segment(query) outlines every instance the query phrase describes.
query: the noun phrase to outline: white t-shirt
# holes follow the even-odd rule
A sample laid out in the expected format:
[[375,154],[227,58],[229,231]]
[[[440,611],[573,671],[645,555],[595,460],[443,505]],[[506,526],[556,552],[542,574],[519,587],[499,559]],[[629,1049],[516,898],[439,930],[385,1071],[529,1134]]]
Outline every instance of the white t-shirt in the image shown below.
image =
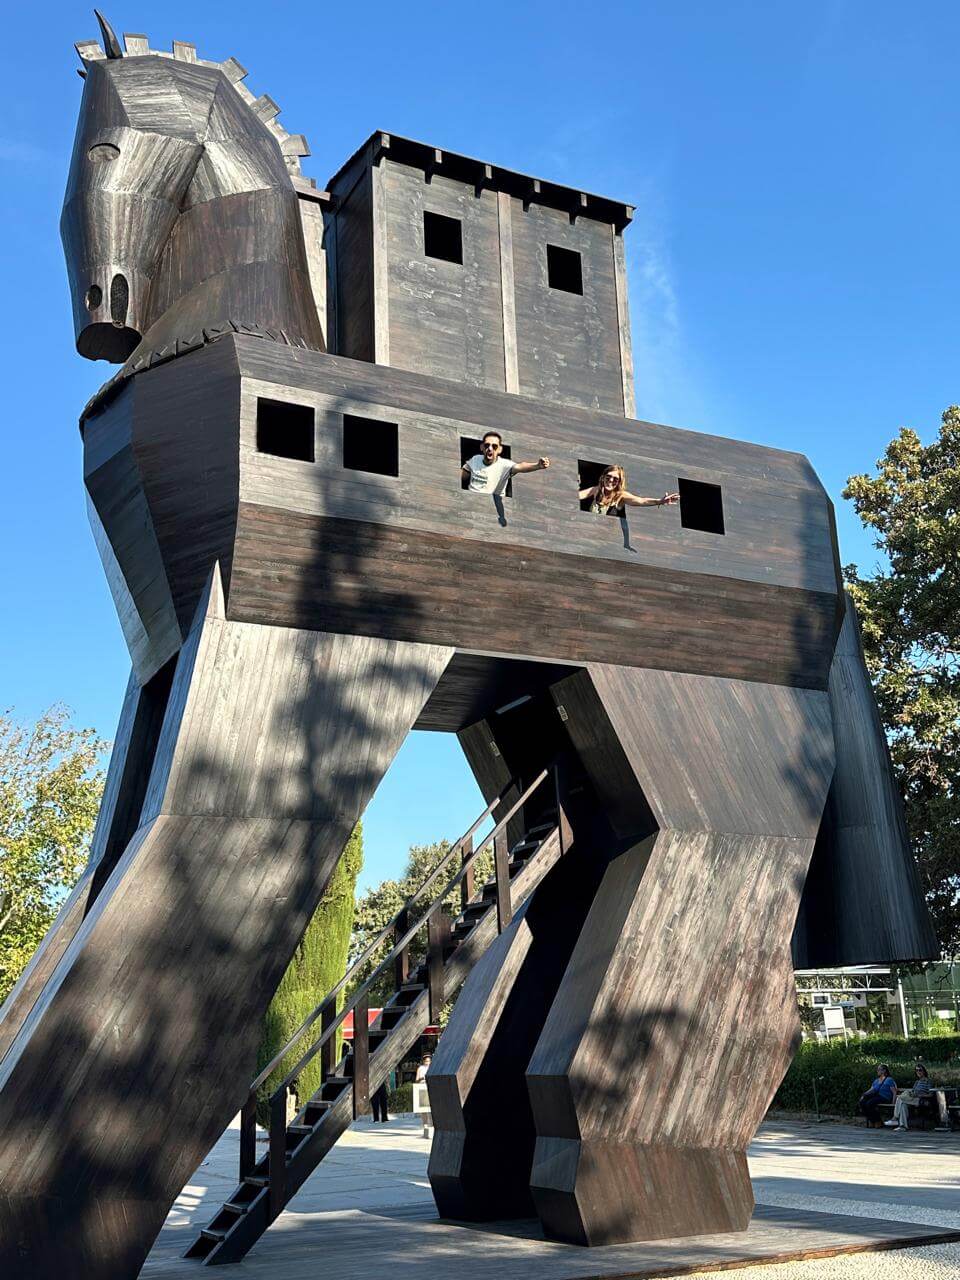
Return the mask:
[[500,456],[489,465],[485,463],[482,455],[478,454],[470,458],[465,465],[469,470],[469,483],[468,487],[470,491],[502,495],[516,465],[509,459]]

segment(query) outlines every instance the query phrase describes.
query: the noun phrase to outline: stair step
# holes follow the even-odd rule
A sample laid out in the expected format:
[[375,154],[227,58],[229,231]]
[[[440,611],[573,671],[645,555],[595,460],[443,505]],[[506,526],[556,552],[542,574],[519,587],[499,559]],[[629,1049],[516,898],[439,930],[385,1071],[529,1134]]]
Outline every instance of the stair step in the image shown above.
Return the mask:
[[287,1126],[287,1133],[302,1136],[313,1132],[314,1126],[310,1124],[291,1124]]
[[257,1191],[261,1190],[269,1185],[269,1179],[267,1176],[255,1175],[246,1175],[244,1182],[254,1187]]
[[554,823],[544,822],[530,828],[526,834],[528,837],[540,834],[546,834],[552,831],[556,824]]
[[404,984],[396,994],[395,999],[397,1005],[409,1005],[415,1002],[425,989],[425,984],[420,982],[409,982]]
[[222,1211],[238,1216],[242,1216],[246,1211],[246,1205],[238,1203],[234,1201],[225,1201],[222,1207]]
[[201,1229],[201,1236],[206,1239],[214,1242],[219,1243],[224,1239],[227,1233],[225,1229],[205,1227]]

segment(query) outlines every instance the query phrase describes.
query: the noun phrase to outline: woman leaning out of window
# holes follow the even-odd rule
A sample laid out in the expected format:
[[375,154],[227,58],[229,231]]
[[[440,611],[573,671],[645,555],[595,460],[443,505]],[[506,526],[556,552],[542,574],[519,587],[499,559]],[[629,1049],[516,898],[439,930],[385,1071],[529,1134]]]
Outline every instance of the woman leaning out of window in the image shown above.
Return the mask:
[[588,510],[595,514],[619,517],[625,515],[625,506],[652,506],[673,505],[679,501],[679,493],[666,493],[660,498],[643,497],[634,495],[627,490],[625,472],[623,466],[615,465],[607,468],[601,473],[597,484],[579,490],[579,497],[582,503],[589,500]]

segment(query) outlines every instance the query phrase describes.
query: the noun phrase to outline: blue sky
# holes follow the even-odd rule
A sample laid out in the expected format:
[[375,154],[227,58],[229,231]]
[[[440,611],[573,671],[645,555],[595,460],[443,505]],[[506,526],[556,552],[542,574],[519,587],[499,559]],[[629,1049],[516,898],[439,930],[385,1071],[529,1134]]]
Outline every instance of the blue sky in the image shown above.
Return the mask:
[[[959,398],[956,325],[958,168],[955,52],[960,42],[960,6],[929,1],[912,9],[891,2],[609,3],[366,4],[359,7],[288,3],[125,3],[106,10],[117,31],[145,32],[157,48],[192,39],[204,57],[236,56],[250,70],[247,85],[278,100],[287,129],[306,133],[313,149],[304,170],[322,182],[377,127],[634,203],[638,212],[626,238],[640,417],[806,452],[836,502],[843,558],[871,565],[877,555],[839,494],[849,473],[870,468],[900,424],[913,426],[928,440],[944,407]],[[55,2],[16,8],[5,17],[5,109],[0,130],[0,198],[5,465],[0,476],[0,559],[4,625],[0,633],[0,704],[30,718],[58,699],[108,738],[113,733],[129,663],[85,518],[77,421],[81,406],[112,369],[76,356],[57,225],[81,87],[72,42],[98,35],[91,8]],[[457,835],[480,803],[453,739],[418,734],[410,740],[367,814],[367,883],[398,867],[407,843]]]

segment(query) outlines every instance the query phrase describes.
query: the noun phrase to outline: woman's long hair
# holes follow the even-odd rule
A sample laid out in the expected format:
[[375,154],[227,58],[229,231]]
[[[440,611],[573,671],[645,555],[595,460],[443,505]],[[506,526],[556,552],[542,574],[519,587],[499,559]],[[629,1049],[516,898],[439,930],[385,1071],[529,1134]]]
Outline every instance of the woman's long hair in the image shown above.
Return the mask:
[[[611,465],[604,469],[597,481],[597,491],[595,500],[603,507],[620,505],[626,488],[626,480],[624,468],[619,465]],[[607,490],[602,483],[605,476],[612,474],[617,477],[617,486],[612,490]]]
[[922,1073],[922,1077],[929,1078],[929,1074],[926,1067],[922,1063],[917,1063],[915,1068],[917,1072]]

